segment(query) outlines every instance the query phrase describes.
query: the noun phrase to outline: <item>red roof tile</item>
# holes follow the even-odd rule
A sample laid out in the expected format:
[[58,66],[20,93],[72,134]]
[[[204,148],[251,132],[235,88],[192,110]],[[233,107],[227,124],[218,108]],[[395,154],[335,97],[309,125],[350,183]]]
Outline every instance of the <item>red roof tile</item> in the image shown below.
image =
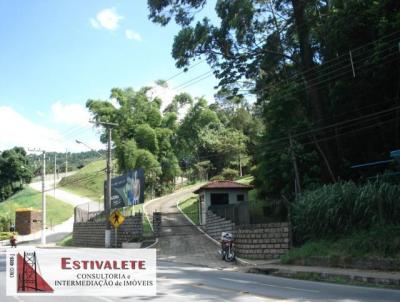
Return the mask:
[[225,180],[221,181],[213,181],[206,184],[194,191],[194,193],[198,193],[202,190],[222,189],[239,189],[250,190],[254,187],[253,186],[239,183],[234,181]]

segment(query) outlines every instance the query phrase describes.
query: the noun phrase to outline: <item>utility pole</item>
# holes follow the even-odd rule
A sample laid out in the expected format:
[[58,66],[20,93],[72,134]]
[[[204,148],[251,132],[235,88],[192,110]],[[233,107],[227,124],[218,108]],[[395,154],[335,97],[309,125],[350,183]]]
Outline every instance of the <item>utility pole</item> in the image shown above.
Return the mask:
[[39,149],[28,149],[28,151],[35,152],[42,152],[42,161],[43,159],[42,168],[42,176],[41,174],[42,182],[42,219],[41,228],[42,226],[41,233],[41,244],[44,245],[46,244],[46,197],[45,193],[46,189],[45,187],[46,169],[46,151]]
[[46,152],[42,150],[43,156],[42,175],[42,225],[41,240],[41,244],[44,245],[46,244],[46,202],[45,187],[46,167]]
[[239,176],[242,177],[242,168],[241,157],[240,144],[241,140],[240,142],[240,136],[238,139],[238,162],[239,172]]
[[301,192],[300,180],[299,173],[298,169],[297,162],[293,149],[293,142],[291,133],[289,133],[289,137],[290,149],[291,156],[295,174],[295,195],[296,199],[298,198],[298,194],[302,193]]
[[68,169],[68,152],[66,149],[65,156],[65,177],[67,177]]
[[56,198],[56,175],[57,171],[56,173],[57,169],[57,155],[55,152],[54,163],[54,181],[53,186],[54,194],[54,198]]
[[112,133],[112,129],[119,125],[115,123],[101,122],[96,121],[93,123],[101,125],[105,127],[108,133],[107,164],[107,176],[106,195],[104,199],[104,211],[106,220],[105,241],[105,247],[110,249],[111,245],[111,225],[108,219],[110,215],[111,207],[111,187],[112,165],[112,156],[111,149]]

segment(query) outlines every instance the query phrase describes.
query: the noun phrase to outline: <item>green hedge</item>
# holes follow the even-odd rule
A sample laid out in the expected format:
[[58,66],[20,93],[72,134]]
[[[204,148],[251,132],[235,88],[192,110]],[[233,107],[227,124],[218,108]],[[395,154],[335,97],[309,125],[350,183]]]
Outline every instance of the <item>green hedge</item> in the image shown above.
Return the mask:
[[297,242],[302,242],[312,239],[317,239],[336,238],[357,230],[366,230],[373,226],[380,225],[399,224],[400,210],[400,186],[380,181],[374,181],[358,186],[352,182],[342,182],[330,185],[326,185],[314,191],[305,192],[292,207],[292,220],[295,237]]

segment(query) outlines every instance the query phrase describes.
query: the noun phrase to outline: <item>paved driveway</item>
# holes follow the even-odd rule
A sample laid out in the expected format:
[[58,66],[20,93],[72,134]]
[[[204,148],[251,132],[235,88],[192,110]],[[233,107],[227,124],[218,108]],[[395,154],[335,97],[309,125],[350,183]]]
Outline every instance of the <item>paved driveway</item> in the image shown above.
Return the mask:
[[219,246],[203,234],[182,215],[177,207],[177,202],[183,201],[191,196],[193,191],[200,187],[198,186],[188,189],[184,189],[170,195],[160,198],[145,205],[145,211],[150,217],[154,211],[160,211],[162,214],[162,228],[159,240],[156,246],[159,260],[164,260],[176,262],[216,268],[232,268],[236,265],[222,261],[218,253]]

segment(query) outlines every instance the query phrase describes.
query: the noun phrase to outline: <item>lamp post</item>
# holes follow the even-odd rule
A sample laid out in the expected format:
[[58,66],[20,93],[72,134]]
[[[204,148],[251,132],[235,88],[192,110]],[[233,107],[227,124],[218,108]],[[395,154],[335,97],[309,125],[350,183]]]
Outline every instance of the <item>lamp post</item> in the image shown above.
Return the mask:
[[[104,212],[106,220],[105,223],[105,247],[110,249],[111,245],[111,225],[108,219],[110,215],[111,209],[111,185],[112,163],[111,145],[112,137],[112,128],[119,126],[114,123],[102,122],[95,122],[96,125],[100,125],[106,128],[108,133],[107,154],[107,177],[106,184],[107,182],[106,191],[106,195],[104,199]],[[76,142],[84,145],[90,149],[96,152],[102,156],[99,152],[93,149],[77,139]]]
[[74,141],[78,144],[81,144],[88,148],[90,150],[97,153],[100,157],[104,156],[99,152],[85,143],[77,139]]

